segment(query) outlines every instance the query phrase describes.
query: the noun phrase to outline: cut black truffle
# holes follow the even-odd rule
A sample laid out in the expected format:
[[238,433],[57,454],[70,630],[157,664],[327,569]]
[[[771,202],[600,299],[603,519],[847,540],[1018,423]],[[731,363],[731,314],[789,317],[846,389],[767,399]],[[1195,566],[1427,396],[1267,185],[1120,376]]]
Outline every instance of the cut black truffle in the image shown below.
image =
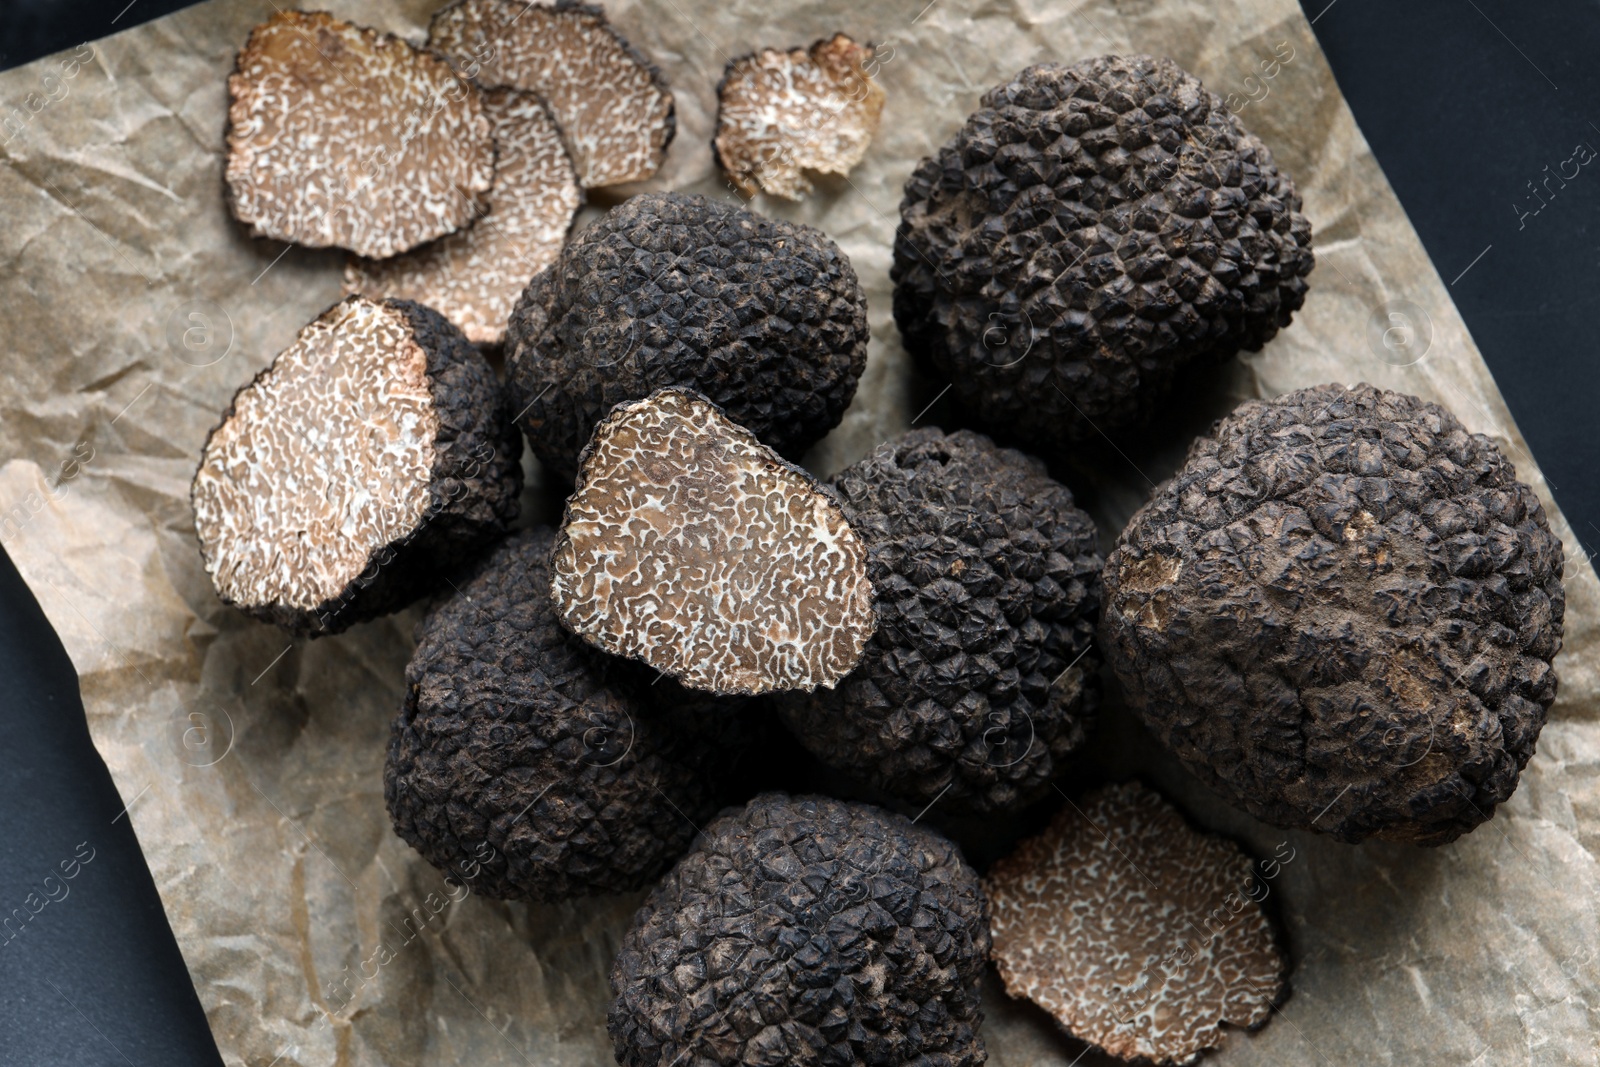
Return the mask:
[[456,76],[445,62],[393,36],[338,20],[324,12],[281,11],[252,32],[229,79],[226,179],[229,207],[253,234],[315,247],[338,246],[372,258],[391,256],[467,226],[481,211],[493,176],[494,142],[475,87]]
[[295,342],[238,394],[207,441],[191,489],[195,526],[207,572],[224,602],[300,635],[320,636],[397,609],[430,589],[442,570],[456,565],[503,532],[517,516],[522,445],[493,371],[463,335],[436,312],[413,302],[350,296],[301,330]]
[[615,998],[607,1021],[619,1063],[626,1067],[663,1067],[674,1064],[864,1064],[975,1067],[985,1062],[978,987],[990,941],[978,878],[948,841],[902,817],[839,800],[768,793],[719,817],[649,897],[625,936],[610,979]]
[[420,626],[418,645],[407,668],[406,704],[393,726],[385,774],[385,800],[397,833],[452,880],[488,897],[547,901],[637,889],[655,877],[687,849],[696,831],[718,808],[713,782],[733,751],[739,728],[730,715],[670,710],[640,669],[590,648],[559,625],[551,608],[549,556],[554,535],[543,529],[516,534],[498,546]]
[[965,430],[948,435],[932,428],[916,430],[882,446],[832,479],[852,527],[866,543],[878,625],[858,667],[836,688],[782,699],[783,715],[795,734],[818,757],[918,806],[937,801],[949,811],[1012,810],[1039,797],[1059,771],[1062,759],[1085,742],[1098,704],[1098,657],[1092,648],[1099,607],[1101,564],[1093,522],[1038,462]]
[[1268,149],[1210,91],[1168,59],[1105,56],[1067,67],[1051,64],[1030,67],[983,97],[981,107],[935,156],[923,161],[906,185],[894,250],[895,318],[907,348],[951,381],[954,394],[984,426],[1021,443],[1045,449],[1143,423],[1182,367],[1261,348],[1302,304],[1312,263],[1311,230],[1291,179],[1278,170]]
[[639,402],[619,406],[599,425],[582,458],[578,483],[568,502],[553,557],[552,595],[561,621],[602,649],[637,659],[697,690],[728,696],[831,686],[857,665],[875,624],[865,550],[832,497],[804,471],[785,462],[695,392],[666,388]]
[[1436,404],[1369,386],[1326,385],[1243,405],[1193,445],[1184,468],[1134,517],[1106,564],[1101,646],[1139,717],[1202,781],[1261,819],[1276,825],[1325,832],[1350,843],[1373,837],[1430,845],[1448,842],[1487,819],[1512,794],[1557,691],[1551,662],[1561,645],[1564,608],[1562,548],[1534,494],[1488,436],[1468,433],[1451,413]]
[[553,266],[532,278],[513,315],[507,334],[508,374],[531,448],[549,471],[570,480],[576,459],[597,422],[617,403],[641,399],[662,386],[681,385],[702,393],[771,447],[792,459],[839,423],[865,365],[868,337],[865,297],[847,258],[827,236],[809,227],[764,217],[725,202],[675,192],[635,196],[574,237]]

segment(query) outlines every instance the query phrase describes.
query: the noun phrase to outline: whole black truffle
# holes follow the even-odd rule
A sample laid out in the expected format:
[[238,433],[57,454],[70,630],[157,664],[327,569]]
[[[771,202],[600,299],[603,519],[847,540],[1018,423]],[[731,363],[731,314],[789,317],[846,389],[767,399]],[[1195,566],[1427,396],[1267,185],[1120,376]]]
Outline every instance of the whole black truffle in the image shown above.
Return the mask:
[[1302,304],[1312,263],[1311,230],[1291,179],[1279,172],[1266,145],[1244,129],[1220,99],[1169,59],[1105,56],[1064,67],[1052,63],[1032,67],[983,96],[980,108],[936,155],[923,161],[907,183],[894,250],[895,318],[907,348],[952,381],[954,394],[986,427],[1044,449],[1144,422],[1184,364],[1261,348]]
[[771,448],[794,458],[838,424],[852,397],[865,364],[868,336],[864,293],[846,257],[828,237],[809,227],[761,216],[728,203],[680,193],[649,193],[631,198],[575,237],[552,266],[533,277],[512,315],[507,334],[508,377],[524,431],[536,456],[553,474],[568,481],[596,423],[617,403],[642,399],[663,386],[680,385],[702,393]]
[[1101,564],[1093,522],[1037,461],[968,431],[945,434],[929,427],[885,444],[832,479],[853,529],[866,543],[878,625],[858,667],[834,689],[784,697],[781,707],[792,732],[819,758],[912,802],[961,811],[1011,810],[1037,798],[1059,771],[1060,760],[1086,740],[1098,701],[1098,657],[1092,647],[1099,608]]
[[607,1023],[622,1067],[664,1067],[671,1064],[812,1064],[829,1067],[865,1064],[964,1067],[984,1063],[978,985],[991,941],[978,877],[948,841],[898,815],[830,798],[767,793],[720,816],[651,894],[626,935],[610,976],[614,1000]]
[[708,710],[699,717],[668,709],[637,668],[588,647],[556,621],[549,593],[552,532],[546,529],[515,534],[495,549],[452,598],[435,608],[420,626],[418,646],[408,666],[405,706],[393,726],[385,774],[385,800],[397,833],[452,880],[488,897],[544,901],[638,889],[687,849],[698,824],[717,810],[711,771],[724,765],[732,747],[717,735],[738,733],[730,716]]
[[1515,789],[1557,691],[1551,660],[1560,649],[1564,608],[1562,548],[1534,495],[1488,436],[1468,433],[1442,406],[1368,386],[1325,385],[1243,405],[1193,445],[1184,468],[1132,520],[1106,564],[1101,646],[1143,722],[1205,782],[1258,817],[1280,826],[1322,831],[1348,842],[1374,837],[1431,845],[1448,842],[1485,821]]

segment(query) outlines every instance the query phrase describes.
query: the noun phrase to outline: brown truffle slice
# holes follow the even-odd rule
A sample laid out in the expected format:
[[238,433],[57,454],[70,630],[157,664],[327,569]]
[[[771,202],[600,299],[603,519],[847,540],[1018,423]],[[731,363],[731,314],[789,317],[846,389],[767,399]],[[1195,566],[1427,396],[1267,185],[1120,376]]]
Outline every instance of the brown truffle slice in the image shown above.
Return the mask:
[[466,226],[480,212],[493,175],[494,146],[476,88],[456,76],[446,63],[393,36],[343,22],[321,12],[284,11],[253,30],[230,77],[226,177],[229,207],[253,234],[316,247],[339,246],[370,257],[388,257]]
[[875,625],[865,550],[832,497],[802,469],[790,465],[700,395],[683,389],[663,389],[640,401],[618,406],[598,425],[580,460],[579,474],[554,551],[552,596],[565,625],[606,651],[635,658],[691,687],[725,695],[832,687],[856,665]]
[[486,86],[509,86],[535,92],[548,103],[562,131],[582,184],[588,189],[649,178],[659,167],[675,131],[674,99],[661,72],[611,27],[602,8],[563,0],[554,4],[525,3],[520,0],[460,0],[433,16],[428,46],[451,60],[463,74]]
[[476,344],[499,345],[504,338],[507,320],[528,279],[556,259],[583,198],[573,166],[550,112],[536,95],[502,87],[483,93],[483,109],[492,126],[497,156],[488,213],[467,230],[441,239],[408,255],[377,261],[352,257],[345,270],[345,291],[417,300],[440,310]]
[[1030,999],[1050,1012],[1068,1033],[1115,1056],[1172,1065],[1193,1063],[1223,1040],[1223,1025],[1259,1029],[1287,991],[1287,962],[1264,912],[1251,858],[1229,840],[1192,829],[1177,809],[1148,787],[1132,782],[1108,787],[1062,810],[1043,834],[1028,840],[991,868],[984,885],[991,909],[992,954],[1010,996]]
[[885,99],[884,89],[863,68],[873,58],[874,46],[859,44],[841,33],[832,38],[786,52],[770,48],[730,61],[719,87],[718,125],[712,147],[720,165],[739,189],[750,196],[759,188],[768,193],[799,201],[814,189],[806,172],[845,175],[862,159],[878,127]]

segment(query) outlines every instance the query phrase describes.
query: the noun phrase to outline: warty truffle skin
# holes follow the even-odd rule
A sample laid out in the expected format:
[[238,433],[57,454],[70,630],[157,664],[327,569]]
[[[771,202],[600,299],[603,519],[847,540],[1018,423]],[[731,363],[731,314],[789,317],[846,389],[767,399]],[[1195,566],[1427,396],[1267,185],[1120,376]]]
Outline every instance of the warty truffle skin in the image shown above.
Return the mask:
[[1060,772],[1061,760],[1087,740],[1097,706],[1099,657],[1092,647],[1099,609],[1101,564],[1093,522],[1038,461],[974,433],[923,428],[887,443],[832,479],[852,527],[866,542],[879,626],[856,669],[834,689],[787,696],[780,703],[787,725],[817,757],[919,807],[937,800],[942,810],[976,812],[1013,810],[1039,797]]
[[568,481],[595,425],[617,403],[642,399],[663,386],[678,385],[700,392],[772,448],[793,459],[839,423],[865,366],[868,337],[865,298],[849,260],[828,237],[809,227],[761,216],[723,201],[679,193],[648,193],[631,198],[571,240],[556,263],[533,277],[507,324],[507,375],[530,445],[547,470]]
[[1512,794],[1557,692],[1551,662],[1561,646],[1564,606],[1562,549],[1537,498],[1489,437],[1470,433],[1442,406],[1369,386],[1325,385],[1245,404],[1192,446],[1185,466],[1133,519],[1106,563],[1101,645],[1136,713],[1211,788],[1270,824],[1324,832],[1349,843],[1372,837],[1431,845],[1449,842],[1484,821]]
[[647,899],[625,936],[610,977],[614,998],[608,1022],[619,1064],[628,1067],[725,1064],[762,1065],[973,1067],[984,1063],[978,986],[991,940],[978,877],[948,841],[902,817],[865,805],[826,798],[767,793],[718,817]]
[[1278,169],[1269,150],[1193,77],[1166,58],[1103,56],[1066,67],[1050,63],[1031,67],[983,96],[980,108],[939,152],[921,163],[906,185],[894,250],[894,316],[907,349],[953,383],[953,394],[989,431],[1047,452],[1145,422],[1184,364],[1221,360],[1263,346],[1303,303],[1312,264],[1311,229],[1292,181]]

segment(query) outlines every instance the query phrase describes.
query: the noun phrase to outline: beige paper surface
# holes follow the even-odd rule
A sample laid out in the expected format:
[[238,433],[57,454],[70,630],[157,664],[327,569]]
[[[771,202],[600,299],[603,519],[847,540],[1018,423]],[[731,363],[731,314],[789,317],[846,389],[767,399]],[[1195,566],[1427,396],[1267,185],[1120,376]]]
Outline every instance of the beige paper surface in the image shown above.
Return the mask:
[[[79,50],[0,74],[0,206],[0,535],[77,664],[92,733],[123,794],[224,1057],[230,1065],[449,1064],[596,1067],[613,1063],[604,1027],[609,960],[638,897],[537,907],[463,898],[394,836],[382,808],[380,767],[417,610],[315,642],[297,642],[220,606],[200,566],[186,494],[201,443],[231,395],[339,293],[341,255],[249,241],[227,216],[221,193],[225,78],[250,27],[273,13],[272,0],[215,0]],[[642,0],[609,4],[615,23],[664,68],[676,92],[679,134],[656,185],[725,195],[710,155],[715,85],[727,60],[761,46],[795,46],[838,31],[877,43],[887,103],[881,132],[860,168],[799,207],[759,198],[754,207],[820,225],[845,248],[868,290],[874,339],[860,394],[842,426],[811,458],[826,473],[907,426],[921,406],[891,322],[888,274],[900,188],[914,164],[957,129],[983,90],[1029,63],[1121,50],[1165,53],[1244,104],[1242,114],[1301,185],[1319,257],[1306,307],[1266,350],[1241,362],[1192,420],[1198,427],[1239,398],[1328,381],[1369,381],[1435,398],[1502,443],[1556,518],[1568,546],[1568,613],[1560,698],[1519,791],[1491,822],[1451,847],[1348,846],[1265,827],[1210,798],[1113,712],[1098,745],[1110,766],[1149,774],[1209,825],[1242,836],[1260,856],[1288,840],[1295,856],[1272,885],[1295,961],[1294,995],[1261,1033],[1233,1036],[1218,1063],[1568,1064],[1597,1062],[1593,1017],[1600,994],[1600,700],[1594,663],[1600,587],[1545,487],[1446,291],[1360,135],[1295,0],[916,0],[912,4],[819,0],[778,7],[756,0]],[[1008,1002],[992,982],[985,1033],[995,1067],[1070,1064],[1080,1052],[1031,1007]],[[1178,460],[1187,441],[1132,457],[1095,459],[1083,478],[1108,538]],[[1405,367],[1367,336],[1374,314],[1398,299],[1426,312],[1432,337],[1422,361]],[[332,11],[420,40],[430,1],[337,0]],[[1294,56],[1265,81],[1257,64],[1285,53]]]

